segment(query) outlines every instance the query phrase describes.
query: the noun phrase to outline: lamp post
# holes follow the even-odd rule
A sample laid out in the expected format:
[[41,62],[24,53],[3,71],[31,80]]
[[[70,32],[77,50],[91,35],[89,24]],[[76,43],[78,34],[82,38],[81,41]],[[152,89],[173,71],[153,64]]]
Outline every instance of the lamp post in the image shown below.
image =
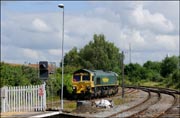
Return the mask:
[[63,111],[63,87],[64,73],[64,5],[63,4],[59,4],[58,7],[63,9],[63,16],[62,23],[63,21],[62,28],[62,79],[61,92],[61,108]]

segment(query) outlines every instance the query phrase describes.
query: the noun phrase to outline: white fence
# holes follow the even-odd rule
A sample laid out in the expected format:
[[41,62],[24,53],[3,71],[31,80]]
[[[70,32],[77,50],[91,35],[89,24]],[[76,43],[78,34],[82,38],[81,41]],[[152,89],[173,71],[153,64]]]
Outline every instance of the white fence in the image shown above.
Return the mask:
[[46,97],[45,84],[41,84],[43,85],[28,86],[24,86],[10,87],[5,87],[1,88],[1,112],[15,112],[32,111],[44,111],[46,108]]

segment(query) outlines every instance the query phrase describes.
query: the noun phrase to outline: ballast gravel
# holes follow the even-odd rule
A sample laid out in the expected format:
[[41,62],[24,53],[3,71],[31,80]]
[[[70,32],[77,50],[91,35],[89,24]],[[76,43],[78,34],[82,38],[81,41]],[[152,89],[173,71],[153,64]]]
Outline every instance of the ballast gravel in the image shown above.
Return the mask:
[[[148,93],[140,90],[139,92],[132,94],[134,95],[129,94],[129,96],[124,97],[123,100],[126,101],[126,99],[132,99],[126,103],[124,101],[123,104],[119,105],[116,105],[112,108],[108,108],[99,110],[97,107],[97,110],[93,113],[92,111],[91,113],[87,111],[86,113],[79,113],[77,114],[73,113],[73,115],[87,117],[100,117],[100,118],[109,116],[113,114],[124,110],[132,107],[140,103],[145,100],[148,96]],[[129,98],[130,97],[132,98]]]

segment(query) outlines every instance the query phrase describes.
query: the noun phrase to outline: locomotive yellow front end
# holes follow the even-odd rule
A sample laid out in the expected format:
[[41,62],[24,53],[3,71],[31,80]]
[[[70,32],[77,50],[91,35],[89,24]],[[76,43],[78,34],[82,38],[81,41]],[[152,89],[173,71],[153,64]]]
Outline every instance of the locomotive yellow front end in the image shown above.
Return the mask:
[[74,71],[72,83],[73,87],[73,93],[77,95],[87,95],[92,93],[92,89],[94,86],[93,78],[93,74],[88,70],[84,69],[80,69],[82,70],[79,70],[75,72]]

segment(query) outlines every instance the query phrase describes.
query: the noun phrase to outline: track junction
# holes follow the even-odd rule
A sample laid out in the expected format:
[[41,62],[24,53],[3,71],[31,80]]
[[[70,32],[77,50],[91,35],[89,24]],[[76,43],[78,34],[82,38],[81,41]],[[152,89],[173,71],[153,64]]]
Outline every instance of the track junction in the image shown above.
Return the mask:
[[[179,118],[180,116],[180,105],[179,100],[180,102],[180,91],[163,88],[154,87],[138,86],[126,86],[125,93],[126,96],[135,95],[137,97],[132,98],[128,103],[123,103],[120,105],[115,105],[113,108],[101,110],[97,110],[93,112],[88,111],[86,112],[80,113],[82,112],[74,113],[75,112],[69,113],[63,113],[58,115],[58,116],[69,117],[107,117],[105,118],[116,117],[128,118],[133,117],[142,118],[146,117],[161,118]],[[119,92],[116,96],[112,96],[115,97],[121,97],[121,92]],[[111,97],[107,99],[112,99],[112,97]],[[125,96],[124,101],[126,100],[126,97]]]

